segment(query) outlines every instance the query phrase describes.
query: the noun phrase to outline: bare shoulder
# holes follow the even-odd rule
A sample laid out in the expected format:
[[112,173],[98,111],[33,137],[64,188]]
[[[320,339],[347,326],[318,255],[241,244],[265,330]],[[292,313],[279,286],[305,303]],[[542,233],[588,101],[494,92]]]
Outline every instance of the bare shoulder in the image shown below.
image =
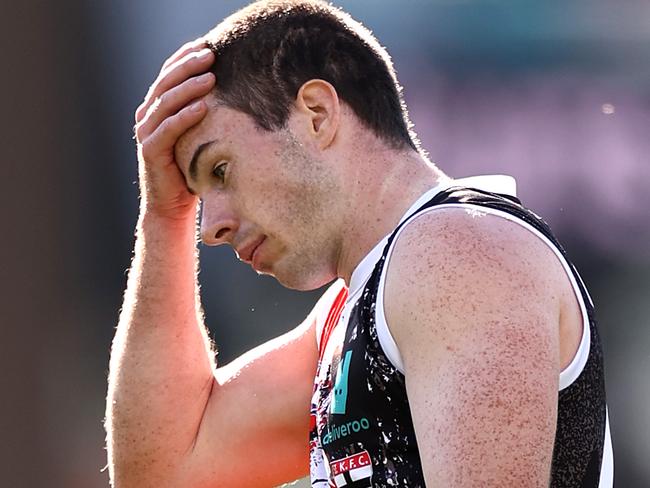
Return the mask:
[[415,219],[400,234],[388,265],[384,298],[386,320],[400,350],[405,369],[407,391],[427,483],[436,486],[547,486],[555,432],[559,365],[559,344],[558,323],[565,277],[561,265],[551,249],[536,236],[522,226],[493,214],[461,208],[447,208],[432,211]]
[[393,324],[391,317],[407,315],[421,308],[447,310],[460,305],[478,307],[485,311],[493,307],[498,307],[492,312],[501,313],[505,308],[523,312],[537,310],[558,311],[565,287],[566,278],[560,263],[551,249],[528,229],[505,218],[476,209],[459,208],[434,210],[417,217],[403,231],[396,242],[387,272],[385,299],[389,324]]

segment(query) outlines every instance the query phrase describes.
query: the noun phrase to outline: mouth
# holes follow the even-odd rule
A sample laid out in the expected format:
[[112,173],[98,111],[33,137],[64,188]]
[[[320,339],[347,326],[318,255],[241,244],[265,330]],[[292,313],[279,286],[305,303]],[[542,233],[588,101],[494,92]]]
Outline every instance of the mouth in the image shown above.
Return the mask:
[[259,247],[265,240],[267,236],[261,236],[261,237],[236,250],[236,252],[240,260],[248,264],[253,264],[255,258],[256,252]]
[[261,271],[260,264],[261,266],[259,255],[260,257],[260,253],[259,251],[262,245],[265,241],[266,240],[266,236],[264,236],[259,242],[255,248],[254,249],[251,256],[251,261],[253,269],[259,272]]

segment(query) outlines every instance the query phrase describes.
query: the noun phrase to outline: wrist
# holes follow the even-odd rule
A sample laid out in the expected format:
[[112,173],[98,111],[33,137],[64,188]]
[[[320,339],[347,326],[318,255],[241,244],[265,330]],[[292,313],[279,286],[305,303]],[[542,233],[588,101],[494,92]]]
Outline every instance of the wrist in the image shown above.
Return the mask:
[[141,207],[137,225],[137,229],[139,234],[155,232],[155,233],[174,234],[186,234],[190,233],[194,236],[197,230],[197,205],[184,211],[165,212],[157,209],[149,208],[143,205]]
[[194,200],[188,204],[171,208],[162,207],[148,203],[147,198],[142,198],[140,203],[139,222],[149,222],[172,227],[185,227],[189,225],[195,225],[197,220],[198,205],[198,201]]

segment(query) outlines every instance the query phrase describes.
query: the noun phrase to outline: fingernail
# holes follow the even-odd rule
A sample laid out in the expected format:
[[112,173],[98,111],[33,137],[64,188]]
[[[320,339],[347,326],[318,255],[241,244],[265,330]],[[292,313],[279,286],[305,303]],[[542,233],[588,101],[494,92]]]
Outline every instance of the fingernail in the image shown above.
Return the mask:
[[212,77],[212,73],[205,73],[195,78],[196,83],[201,84],[207,84],[211,81]]
[[202,102],[200,101],[198,101],[191,105],[190,110],[194,112],[196,112],[200,111],[202,107]]
[[213,52],[209,49],[205,49],[199,52],[201,53],[198,56],[199,59],[205,59],[211,55],[212,53]]

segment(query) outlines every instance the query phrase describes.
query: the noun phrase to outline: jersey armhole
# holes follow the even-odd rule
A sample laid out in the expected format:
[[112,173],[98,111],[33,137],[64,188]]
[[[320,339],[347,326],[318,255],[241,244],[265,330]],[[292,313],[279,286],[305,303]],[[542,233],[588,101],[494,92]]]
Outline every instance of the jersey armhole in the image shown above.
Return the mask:
[[586,364],[590,348],[590,324],[585,303],[577,279],[582,280],[577,272],[573,272],[570,265],[560,251],[547,237],[534,227],[526,222],[506,212],[472,204],[461,203],[455,204],[442,204],[425,210],[411,217],[401,228],[395,236],[388,250],[383,268],[380,275],[377,293],[377,303],[375,313],[376,328],[379,342],[386,356],[397,370],[405,374],[402,358],[398,347],[391,333],[385,316],[384,301],[384,291],[386,275],[393,249],[401,233],[412,220],[431,211],[446,208],[464,208],[476,210],[503,218],[522,226],[542,240],[554,253],[559,260],[570,281],[581,311],[583,329],[580,344],[572,360],[567,367],[560,372],[559,379],[559,391],[568,387],[579,377]]

